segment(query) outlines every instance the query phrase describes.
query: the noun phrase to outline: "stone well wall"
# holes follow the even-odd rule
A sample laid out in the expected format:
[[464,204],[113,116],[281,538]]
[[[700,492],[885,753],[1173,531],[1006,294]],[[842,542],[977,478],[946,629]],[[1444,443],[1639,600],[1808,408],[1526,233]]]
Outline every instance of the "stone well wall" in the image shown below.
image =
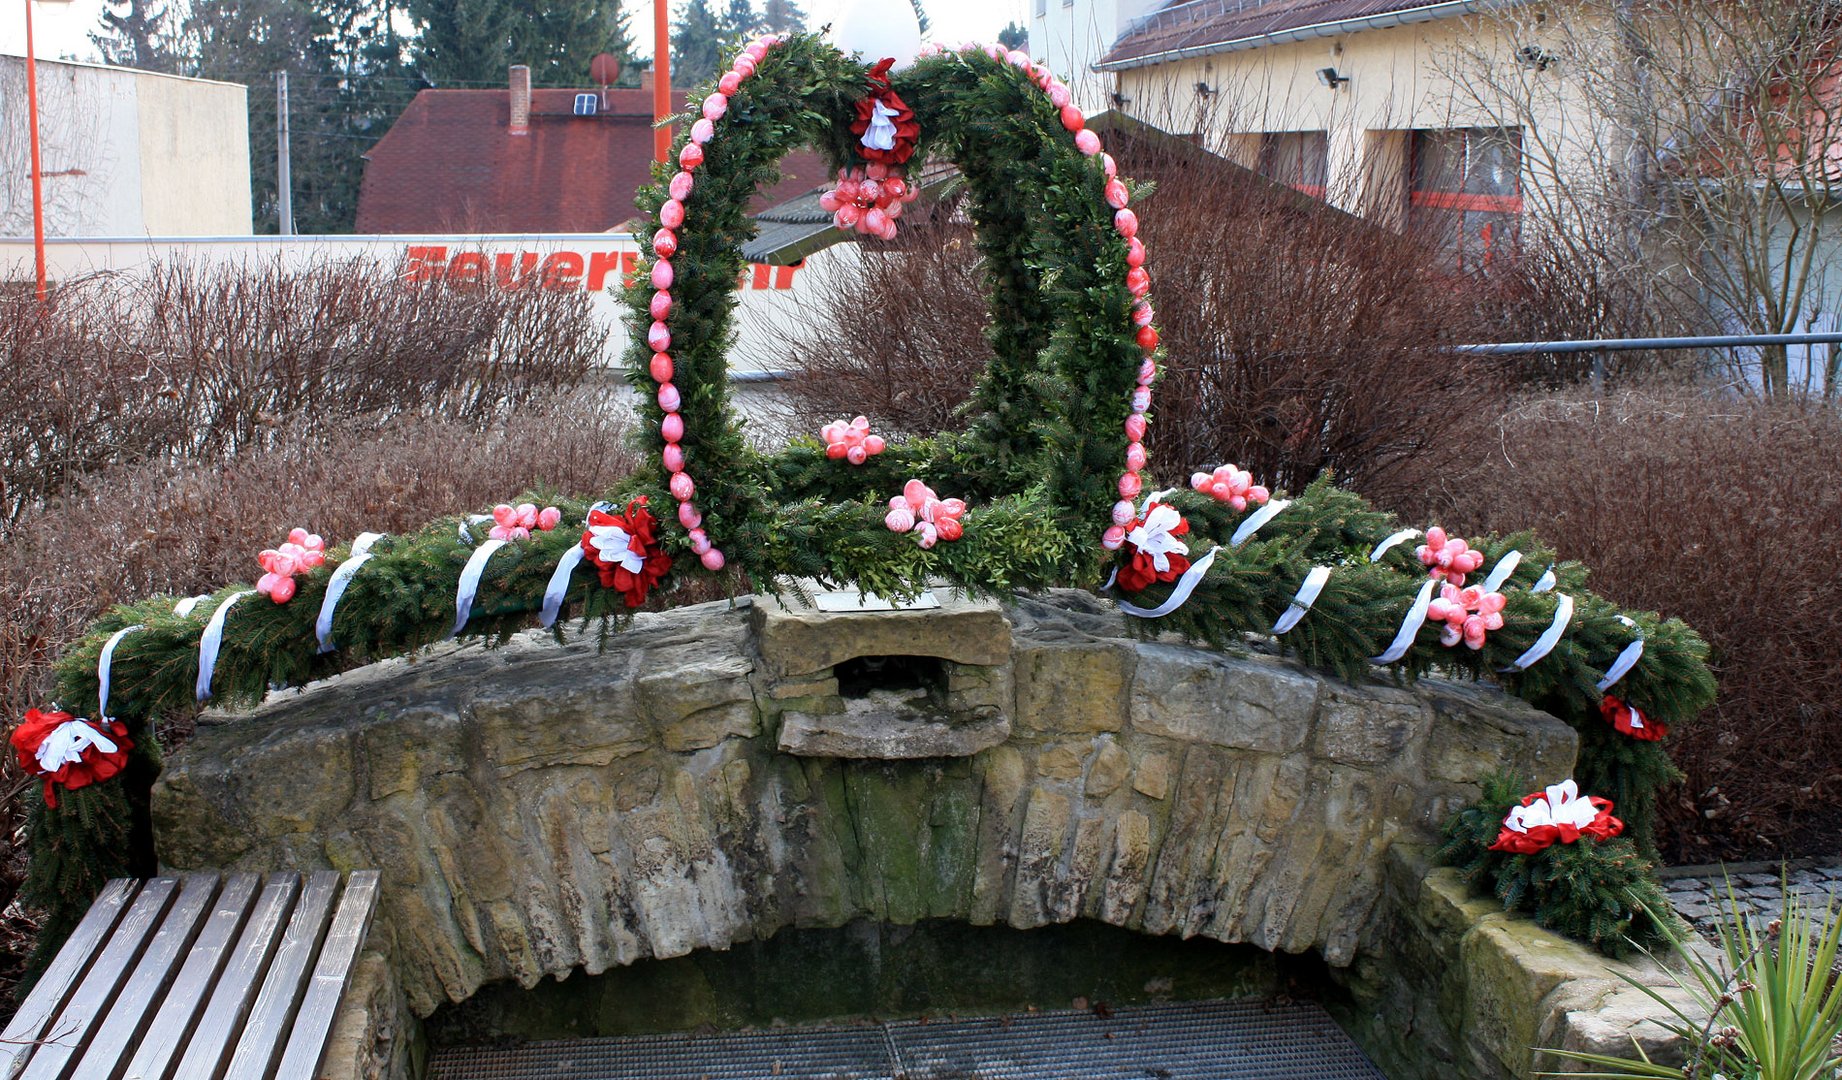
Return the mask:
[[1571,773],[1577,740],[1565,724],[1486,687],[1426,681],[1411,689],[1336,681],[1274,658],[1133,640],[1115,612],[1086,593],[1060,593],[1003,607],[950,601],[940,611],[828,616],[744,601],[641,616],[601,647],[593,634],[565,645],[535,633],[498,648],[446,647],[278,696],[250,714],[208,716],[193,741],[171,759],[152,800],[162,863],[174,868],[382,868],[385,884],[372,945],[389,955],[410,1010],[422,1016],[495,980],[536,980],[762,938],[784,927],[945,918],[1026,928],[1086,917],[1151,934],[1197,935],[1349,963],[1376,912],[1393,844],[1429,841],[1437,821],[1477,795],[1476,781],[1493,768],[1543,780]]

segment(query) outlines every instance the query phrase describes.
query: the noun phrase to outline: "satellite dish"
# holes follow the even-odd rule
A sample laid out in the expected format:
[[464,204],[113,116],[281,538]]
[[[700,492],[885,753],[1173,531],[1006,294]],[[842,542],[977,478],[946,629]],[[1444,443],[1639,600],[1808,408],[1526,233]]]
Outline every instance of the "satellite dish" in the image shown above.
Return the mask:
[[590,72],[592,81],[604,89],[618,81],[622,66],[618,58],[606,52],[595,55],[591,61]]

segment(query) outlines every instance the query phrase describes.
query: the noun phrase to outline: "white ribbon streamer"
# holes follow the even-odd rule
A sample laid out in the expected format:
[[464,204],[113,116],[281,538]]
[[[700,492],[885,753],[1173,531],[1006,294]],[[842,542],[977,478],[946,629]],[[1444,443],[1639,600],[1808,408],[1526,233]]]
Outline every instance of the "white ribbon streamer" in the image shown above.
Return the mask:
[[1272,632],[1276,635],[1281,635],[1294,628],[1314,604],[1331,575],[1331,568],[1327,566],[1316,566],[1308,573],[1287,609],[1275,624]]
[[1398,632],[1390,645],[1384,653],[1372,658],[1372,663],[1387,664],[1398,661],[1408,651],[1425,620],[1435,587],[1442,580],[1429,577],[1417,594],[1414,602],[1408,611]]
[[370,557],[370,547],[386,534],[365,531],[353,541],[348,559],[337,567],[330,578],[316,622],[316,633],[319,644],[318,652],[322,654],[334,651],[337,647],[331,636],[334,615],[338,604],[351,580]]
[[226,617],[230,608],[243,598],[257,594],[253,589],[232,594],[218,605],[207,624],[200,641],[199,670],[195,688],[197,700],[204,701],[212,696],[211,684],[221,644]]
[[1572,597],[1565,594],[1557,594],[1557,603],[1553,623],[1530,647],[1508,667],[1499,670],[1506,673],[1525,670],[1549,654],[1561,638],[1572,616],[1574,605]]
[[579,543],[571,547],[561,558],[546,587],[540,621],[540,625],[546,629],[551,627],[557,619],[574,571],[585,557],[585,552]]
[[1378,561],[1388,550],[1404,541],[1421,535],[1420,529],[1408,528],[1392,534],[1375,547],[1368,557],[1368,561],[1372,563]]
[[1533,593],[1540,593],[1554,589],[1557,583],[1557,579],[1552,564],[1529,590]]
[[898,130],[892,119],[898,113],[878,99],[873,99],[873,111],[865,132],[860,141],[864,147],[886,151],[893,149]]
[[1291,504],[1291,500],[1277,500],[1268,502],[1245,520],[1230,538],[1229,547],[1238,547],[1252,537],[1257,531]]
[[1519,550],[1512,550],[1503,557],[1487,577],[1483,587],[1485,593],[1498,592],[1500,588],[1513,574],[1519,565],[1523,557]]
[[109,722],[107,705],[111,690],[111,673],[113,656],[119,642],[128,634],[143,629],[143,625],[136,624],[118,630],[108,639],[100,653],[98,662],[99,704],[98,715],[104,724]]
[[[1636,664],[1644,652],[1644,640],[1640,633],[1636,639],[1624,648],[1604,676],[1596,685],[1596,689],[1603,694],[1624,677]],[[1617,620],[1635,631],[1638,627],[1634,620],[1622,615]]]
[[459,581],[456,600],[457,612],[456,621],[448,636],[452,638],[464,628],[470,617],[471,609],[484,568],[492,555],[510,542],[502,539],[490,539],[476,548],[464,568]]
[[188,617],[200,603],[210,598],[210,594],[201,594],[180,600],[174,607],[174,614],[180,618]]
[[[1176,586],[1170,596],[1155,608],[1147,609],[1123,600],[1117,602],[1121,612],[1141,618],[1158,618],[1170,614],[1187,601],[1208,570],[1221,548],[1215,546],[1209,553],[1193,563],[1178,580]],[[1110,577],[1108,587],[1113,583]]]

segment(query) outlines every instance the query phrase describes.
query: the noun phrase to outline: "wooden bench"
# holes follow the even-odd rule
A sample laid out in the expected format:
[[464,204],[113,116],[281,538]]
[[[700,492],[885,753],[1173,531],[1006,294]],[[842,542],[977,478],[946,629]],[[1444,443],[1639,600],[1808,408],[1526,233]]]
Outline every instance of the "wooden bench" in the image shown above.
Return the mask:
[[221,1078],[311,1080],[320,1063],[347,981],[364,942],[377,898],[378,872],[356,871],[341,891],[340,873],[212,874],[110,881],[0,1036],[0,1080],[145,1080]]

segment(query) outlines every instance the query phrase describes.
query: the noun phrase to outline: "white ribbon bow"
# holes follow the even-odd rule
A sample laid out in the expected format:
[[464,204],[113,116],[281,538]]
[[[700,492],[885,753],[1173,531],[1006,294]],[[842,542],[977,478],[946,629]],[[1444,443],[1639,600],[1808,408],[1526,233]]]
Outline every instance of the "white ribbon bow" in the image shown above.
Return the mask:
[[1175,537],[1171,531],[1182,522],[1181,515],[1171,506],[1159,505],[1150,510],[1143,523],[1128,532],[1126,540],[1151,557],[1154,566],[1159,573],[1170,572],[1169,555],[1173,553],[1187,555],[1189,550],[1186,544]]
[[1570,825],[1577,829],[1582,829],[1594,822],[1598,812],[1589,799],[1580,797],[1576,782],[1570,778],[1558,784],[1545,788],[1545,795],[1528,805],[1514,807],[1505,819],[1504,825],[1513,831],[1525,833],[1534,827]]
[[119,748],[112,740],[85,721],[73,719],[62,723],[47,736],[35,750],[35,757],[41,769],[48,773],[54,773],[66,765],[80,762],[85,748],[93,746],[105,754],[114,752]]
[[877,150],[888,151],[893,149],[896,137],[896,127],[891,118],[898,114],[879,99],[873,102],[873,109],[866,132],[861,139],[862,145]]
[[587,529],[591,535],[590,544],[596,549],[602,561],[618,563],[622,567],[632,573],[641,572],[644,557],[631,549],[632,538],[620,525],[593,525]]

